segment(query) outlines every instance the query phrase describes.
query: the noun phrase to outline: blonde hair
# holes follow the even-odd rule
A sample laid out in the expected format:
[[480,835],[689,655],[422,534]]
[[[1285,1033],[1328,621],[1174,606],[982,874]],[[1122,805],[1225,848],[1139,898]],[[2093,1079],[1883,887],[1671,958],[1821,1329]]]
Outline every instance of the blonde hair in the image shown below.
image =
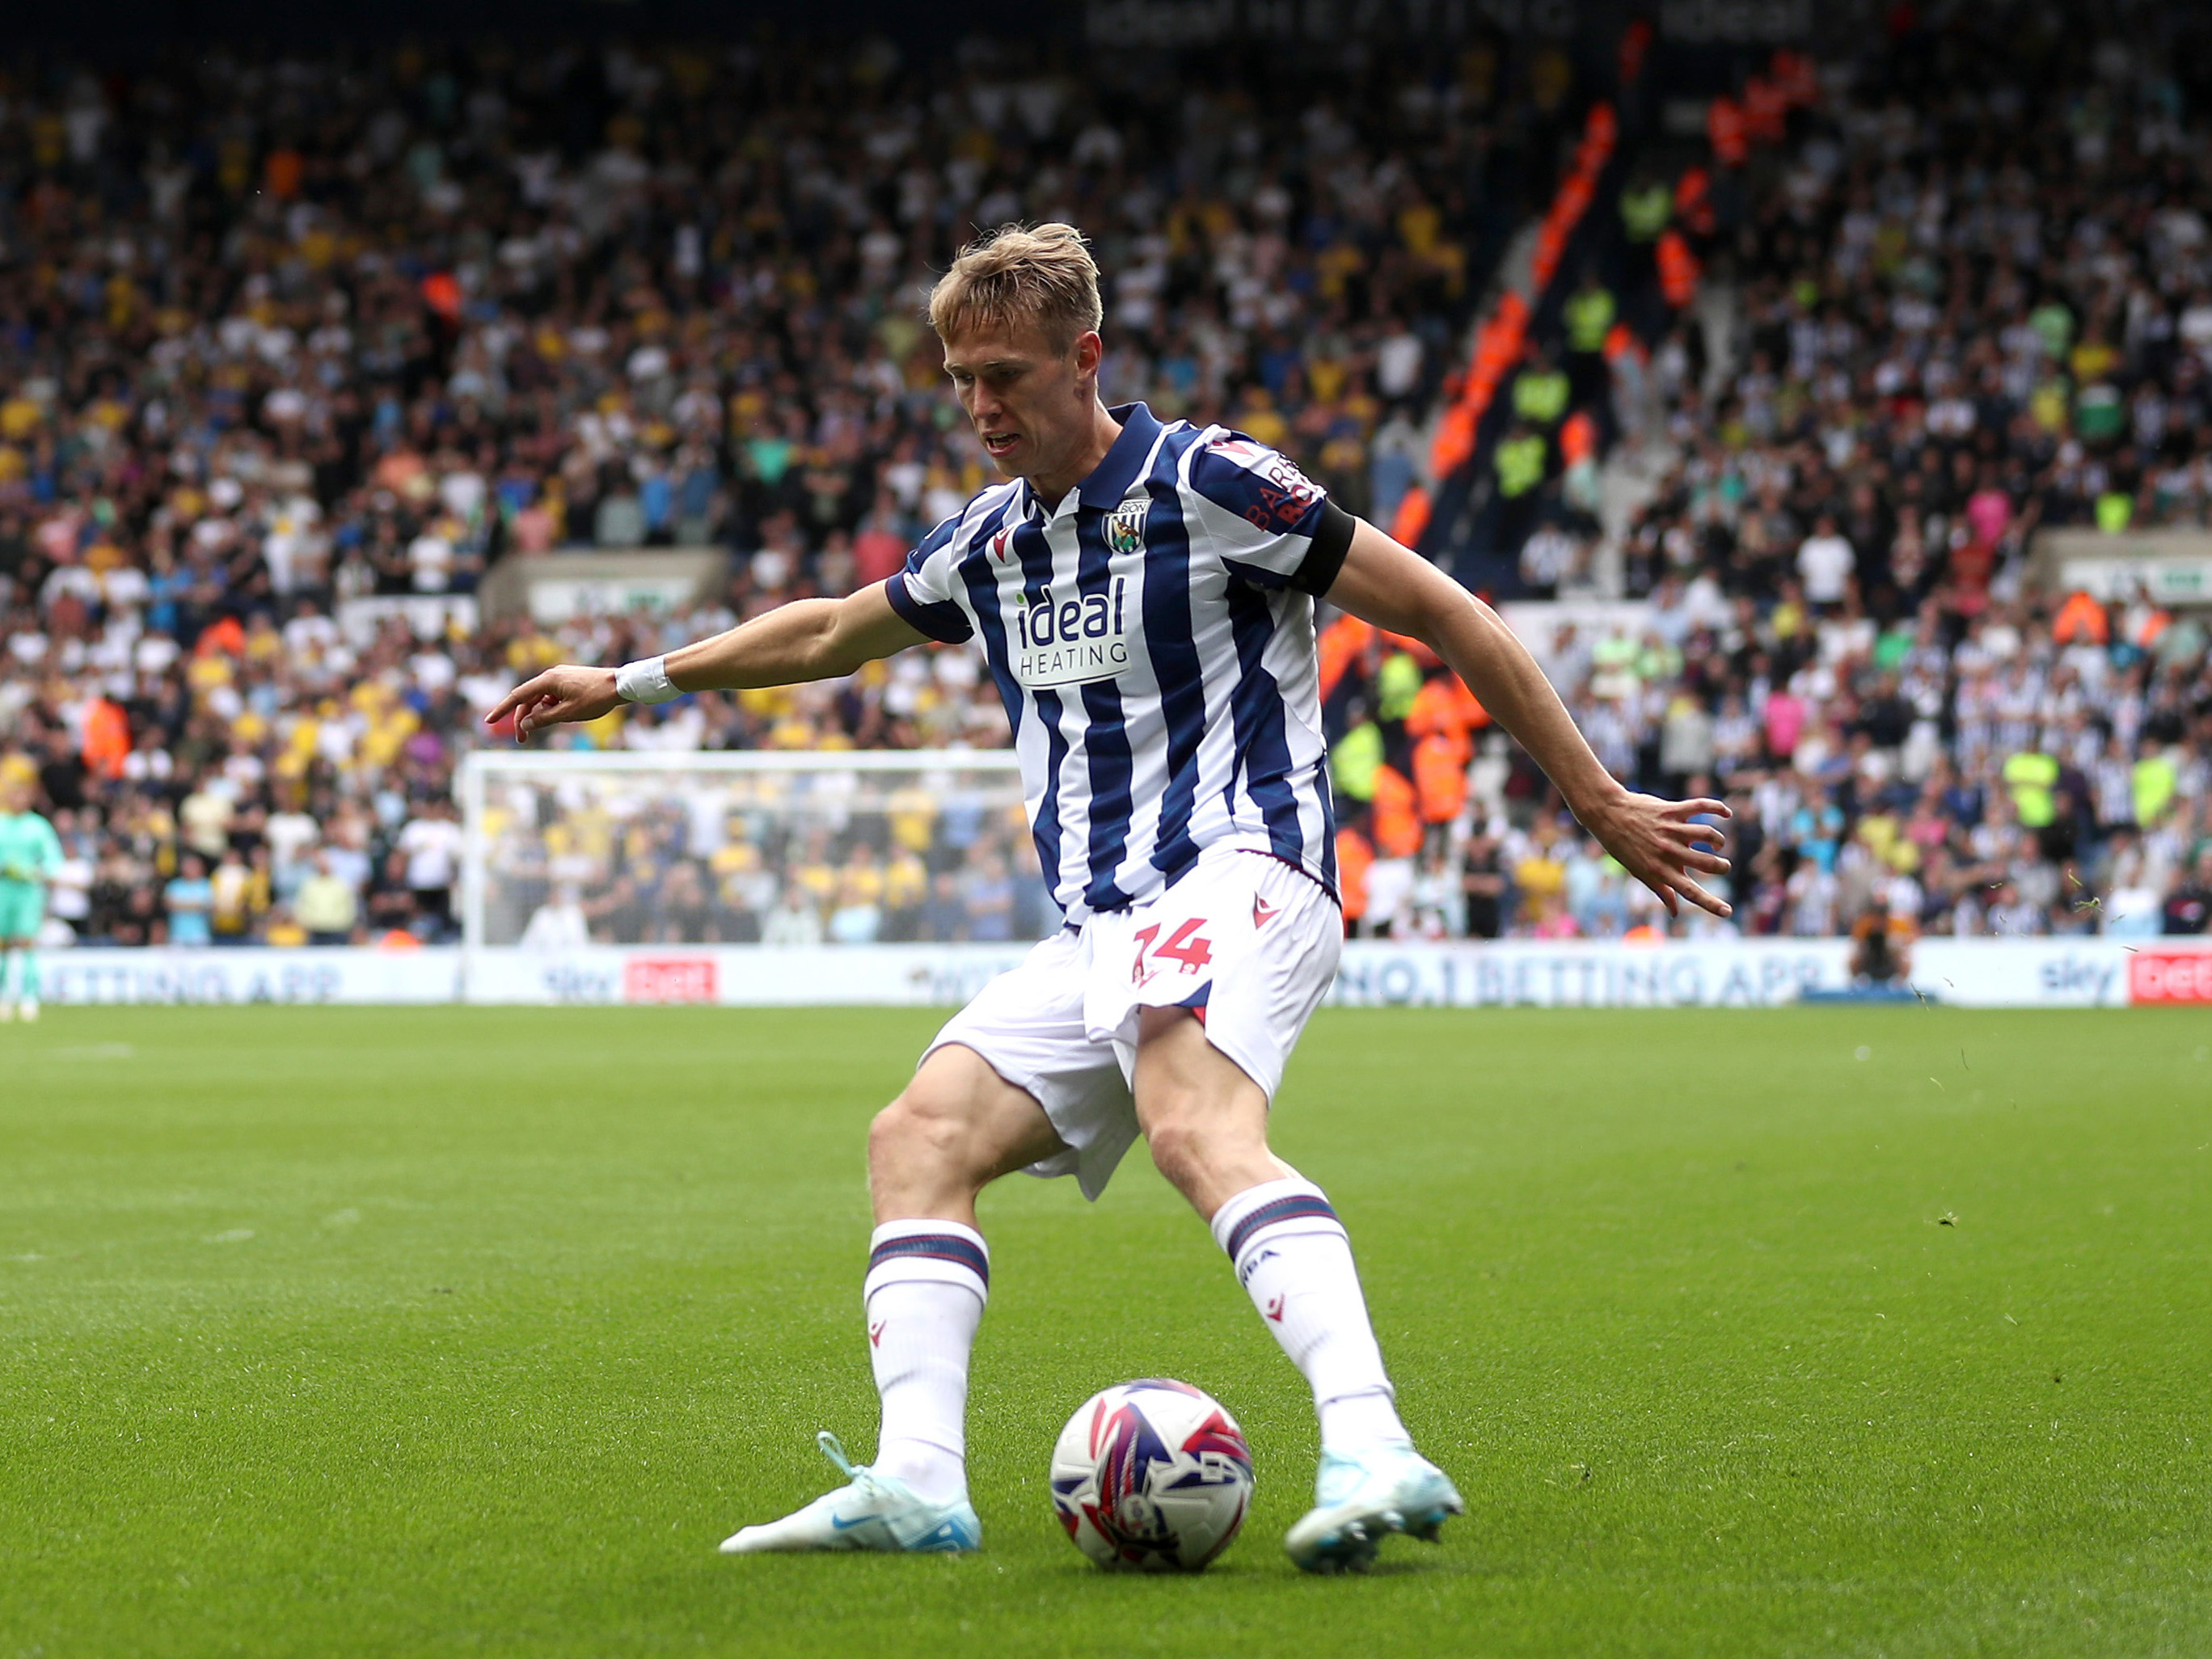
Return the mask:
[[1013,222],[997,228],[964,247],[930,293],[928,320],[941,339],[968,330],[998,324],[1031,324],[1042,329],[1057,350],[1065,350],[1083,332],[1097,331],[1103,320],[1097,269],[1083,234],[1069,224],[1053,222],[1030,228]]

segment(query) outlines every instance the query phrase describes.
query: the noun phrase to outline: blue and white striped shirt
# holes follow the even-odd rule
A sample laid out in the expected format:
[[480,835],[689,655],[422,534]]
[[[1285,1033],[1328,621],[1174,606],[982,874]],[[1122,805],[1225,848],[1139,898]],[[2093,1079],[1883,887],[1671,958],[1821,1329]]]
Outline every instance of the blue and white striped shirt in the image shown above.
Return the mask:
[[933,530],[885,585],[891,606],[918,629],[942,641],[979,641],[1008,712],[1023,774],[1027,811],[1047,884],[1071,921],[1139,903],[1165,890],[1210,847],[1226,844],[1271,854],[1299,866],[1334,893],[1334,847],[1311,593],[1325,591],[1343,558],[1349,522],[1291,462],[1265,445],[1223,428],[1161,423],[1139,403],[1112,410],[1123,430],[1101,464],[1057,505],[1043,502],[1025,479],[990,487]]

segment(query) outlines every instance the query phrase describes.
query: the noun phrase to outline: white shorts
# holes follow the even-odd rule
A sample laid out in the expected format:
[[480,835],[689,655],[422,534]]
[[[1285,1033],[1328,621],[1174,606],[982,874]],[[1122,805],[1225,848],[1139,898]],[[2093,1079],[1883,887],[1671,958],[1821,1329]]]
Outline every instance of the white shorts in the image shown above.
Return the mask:
[[1268,854],[1217,846],[1162,896],[1126,911],[1102,914],[1039,942],[1019,968],[994,980],[943,1028],[922,1058],[951,1043],[966,1046],[1039,1103],[1067,1150],[1029,1169],[1040,1177],[1074,1174],[1086,1198],[1096,1200],[1139,1131],[1132,1087],[1141,1009],[1179,1005],[1198,1013],[1212,1044],[1254,1079],[1272,1103],[1291,1051],[1334,976],[1343,939],[1340,910],[1324,889],[1306,872]]

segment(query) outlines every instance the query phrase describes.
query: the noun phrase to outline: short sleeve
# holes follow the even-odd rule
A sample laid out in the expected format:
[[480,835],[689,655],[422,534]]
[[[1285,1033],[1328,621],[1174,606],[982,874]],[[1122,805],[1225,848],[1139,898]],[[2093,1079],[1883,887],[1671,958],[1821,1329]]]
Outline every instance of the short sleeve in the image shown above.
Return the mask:
[[1353,520],[1285,456],[1243,434],[1224,432],[1200,447],[1192,457],[1188,477],[1202,521],[1224,563],[1232,574],[1256,586],[1275,589],[1289,586],[1318,596],[1331,586],[1348,551]]
[[885,595],[894,611],[916,629],[933,639],[947,643],[964,642],[972,637],[973,625],[957,600],[958,579],[953,543],[960,519],[957,516],[943,520],[909,554],[902,568],[891,574],[884,583]]

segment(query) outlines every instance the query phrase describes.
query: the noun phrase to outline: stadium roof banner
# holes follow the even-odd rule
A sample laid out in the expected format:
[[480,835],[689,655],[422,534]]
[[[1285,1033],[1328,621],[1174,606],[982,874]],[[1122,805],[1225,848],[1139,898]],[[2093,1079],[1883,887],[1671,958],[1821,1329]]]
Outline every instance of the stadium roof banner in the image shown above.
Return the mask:
[[[1637,12],[1620,0],[1091,0],[1085,9],[1085,35],[1091,43],[1170,48],[1237,42],[1317,43],[1358,40],[1455,40],[1486,33],[1548,39],[1617,38]],[[1864,9],[1850,4],[1830,4],[1817,12],[1811,0],[1662,0],[1657,21],[1661,40],[1685,46],[1766,46],[1803,43],[1838,13]]]
[[1085,11],[1085,36],[1090,42],[1174,48],[1234,42],[1314,43],[1376,39],[1452,40],[1490,32],[1561,39],[1591,31],[1616,31],[1626,9],[1610,0],[1091,0]]
[[1036,41],[1072,35],[1081,15],[1074,9],[1018,4],[1013,0],[939,0],[928,6],[896,3],[895,0],[386,0],[373,8],[306,8],[283,0],[210,0],[185,6],[161,0],[85,0],[78,6],[27,8],[9,16],[11,36],[20,43],[66,42],[106,59],[128,62],[171,44],[252,43],[294,48],[476,38],[493,34],[514,40],[682,38],[739,40],[765,33],[821,40],[853,40],[876,33],[921,51],[972,36]]
[[[76,7],[28,9],[9,21],[23,41],[65,40],[129,58],[167,44],[261,41],[286,45],[463,37],[493,33],[520,39],[750,36],[757,31],[826,40],[878,33],[917,48],[974,35],[1007,40],[1080,39],[1122,49],[1202,47],[1231,42],[1451,41],[1482,35],[1612,41],[1644,8],[1624,0],[1089,0],[1081,7],[1022,6],[1007,0],[945,0],[925,8],[878,0],[395,0],[363,10],[302,8],[276,0],[216,0],[185,7],[150,0],[88,0]],[[1792,46],[1863,21],[1874,13],[1867,0],[1660,0],[1655,21],[1661,41],[1682,48]]]

